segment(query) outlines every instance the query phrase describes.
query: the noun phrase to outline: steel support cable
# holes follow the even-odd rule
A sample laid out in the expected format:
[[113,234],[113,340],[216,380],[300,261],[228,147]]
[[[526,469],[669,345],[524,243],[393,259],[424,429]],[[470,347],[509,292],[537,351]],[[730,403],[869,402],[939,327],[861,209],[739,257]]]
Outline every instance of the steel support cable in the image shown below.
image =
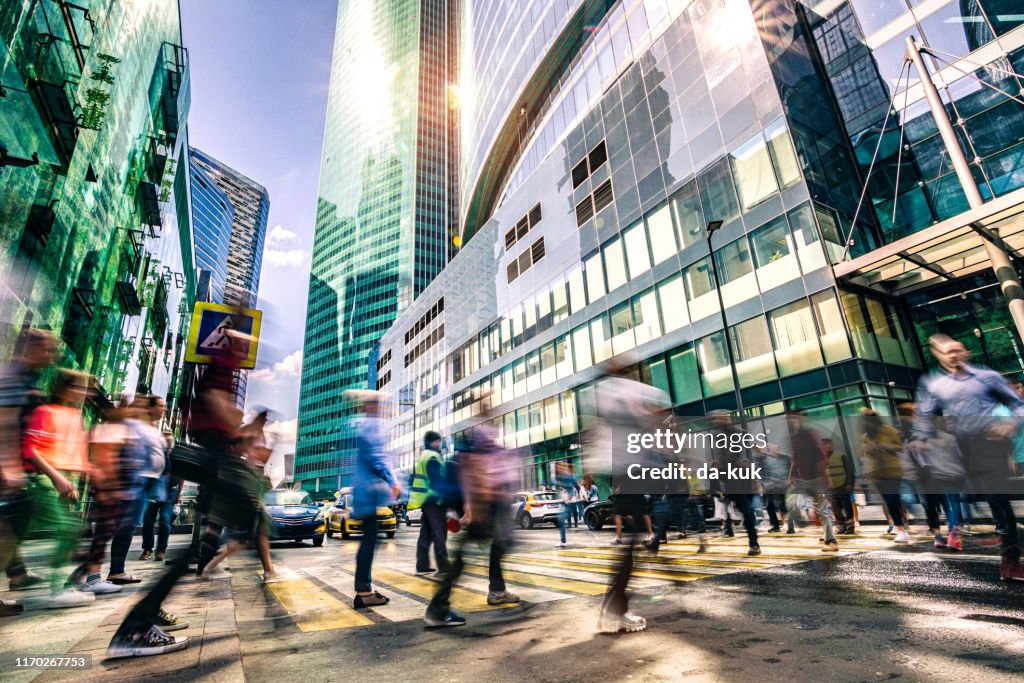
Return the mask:
[[[894,99],[898,93],[894,91],[887,106],[887,111],[865,179],[864,184],[849,231],[846,236],[843,254],[839,261],[847,261],[852,243],[853,234],[856,229],[859,216],[866,196],[871,175],[873,171],[884,134],[890,117],[893,112]],[[901,71],[897,79],[897,86],[902,79],[904,72],[909,69],[910,60],[905,58]]]

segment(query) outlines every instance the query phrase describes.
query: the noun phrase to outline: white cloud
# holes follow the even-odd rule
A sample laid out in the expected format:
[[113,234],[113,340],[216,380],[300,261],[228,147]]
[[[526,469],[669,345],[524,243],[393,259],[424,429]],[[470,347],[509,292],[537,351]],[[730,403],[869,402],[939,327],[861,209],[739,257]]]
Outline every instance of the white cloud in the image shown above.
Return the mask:
[[297,435],[297,417],[286,421],[272,423],[264,430],[267,436],[273,442],[275,452],[280,449],[284,452],[289,452],[294,451]]
[[248,376],[250,380],[261,381],[274,381],[288,377],[298,377],[301,373],[303,355],[303,351],[300,349],[289,355],[269,368],[263,368],[252,371]]
[[293,231],[283,227],[282,225],[278,224],[271,229],[267,236],[267,242],[274,244],[285,244],[299,241],[298,235]]
[[264,251],[263,264],[272,267],[291,267],[303,265],[309,259],[309,254],[306,250],[299,248],[287,250],[268,249]]

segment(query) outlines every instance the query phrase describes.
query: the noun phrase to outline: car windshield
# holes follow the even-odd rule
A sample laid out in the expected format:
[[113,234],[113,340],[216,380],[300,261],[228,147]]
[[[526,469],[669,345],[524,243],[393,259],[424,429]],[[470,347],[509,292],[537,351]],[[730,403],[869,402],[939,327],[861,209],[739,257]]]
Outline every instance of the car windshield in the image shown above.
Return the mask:
[[289,505],[306,506],[311,506],[315,505],[311,497],[306,493],[302,491],[278,490],[268,491],[265,497],[265,504],[269,506],[285,506]]
[[560,500],[560,497],[556,493],[550,492],[540,493],[534,494],[534,500],[539,501],[553,501]]

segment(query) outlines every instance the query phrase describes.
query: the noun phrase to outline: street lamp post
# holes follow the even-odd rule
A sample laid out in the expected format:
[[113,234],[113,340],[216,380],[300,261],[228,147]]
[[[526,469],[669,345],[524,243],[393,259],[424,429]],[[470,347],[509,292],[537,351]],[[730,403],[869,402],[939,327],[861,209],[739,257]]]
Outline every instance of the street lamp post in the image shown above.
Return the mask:
[[742,426],[746,424],[738,373],[735,360],[729,339],[729,333],[724,304],[714,250],[712,246],[712,237],[715,232],[722,227],[723,221],[716,220],[707,223],[708,244],[710,252],[709,258],[716,292],[720,308],[720,314],[723,327],[722,333],[728,361],[730,368],[734,389],[734,394],[738,413]]

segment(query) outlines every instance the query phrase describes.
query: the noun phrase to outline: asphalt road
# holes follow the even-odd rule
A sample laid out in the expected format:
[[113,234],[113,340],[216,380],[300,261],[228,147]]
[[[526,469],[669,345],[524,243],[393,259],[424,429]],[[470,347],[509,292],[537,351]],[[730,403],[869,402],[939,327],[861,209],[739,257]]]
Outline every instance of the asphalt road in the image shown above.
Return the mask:
[[747,559],[744,540],[713,539],[709,552],[698,555],[693,541],[673,542],[656,558],[640,554],[631,608],[648,619],[647,632],[600,636],[595,629],[602,594],[617,556],[609,532],[571,531],[569,549],[554,549],[558,531],[549,528],[517,533],[519,542],[506,563],[509,586],[524,598],[522,605],[499,609],[487,608],[484,558],[473,559],[455,603],[464,610],[470,624],[456,629],[426,630],[420,618],[436,583],[413,575],[413,551],[417,529],[402,528],[394,541],[381,540],[373,577],[380,591],[392,597],[391,604],[361,613],[351,609],[355,541],[328,540],[324,547],[275,545],[274,558],[288,578],[279,584],[262,584],[254,556],[234,559],[228,577],[201,582],[188,577],[170,597],[167,608],[190,620],[191,647],[179,653],[137,660],[103,660],[103,648],[124,612],[161,569],[153,563],[129,562],[129,569],[145,576],[143,587],[105,598],[92,607],[54,612],[31,610],[21,617],[0,621],[0,657],[15,651],[91,653],[94,663],[90,672],[3,672],[4,680],[137,680],[141,679],[285,681],[639,681],[788,679],[794,681],[991,681],[1024,679],[1024,585],[998,583],[996,549],[976,537],[963,555],[933,551],[927,542],[899,549],[874,526],[843,542],[839,557],[820,553],[814,528],[792,537],[769,536],[762,541],[764,556]]

